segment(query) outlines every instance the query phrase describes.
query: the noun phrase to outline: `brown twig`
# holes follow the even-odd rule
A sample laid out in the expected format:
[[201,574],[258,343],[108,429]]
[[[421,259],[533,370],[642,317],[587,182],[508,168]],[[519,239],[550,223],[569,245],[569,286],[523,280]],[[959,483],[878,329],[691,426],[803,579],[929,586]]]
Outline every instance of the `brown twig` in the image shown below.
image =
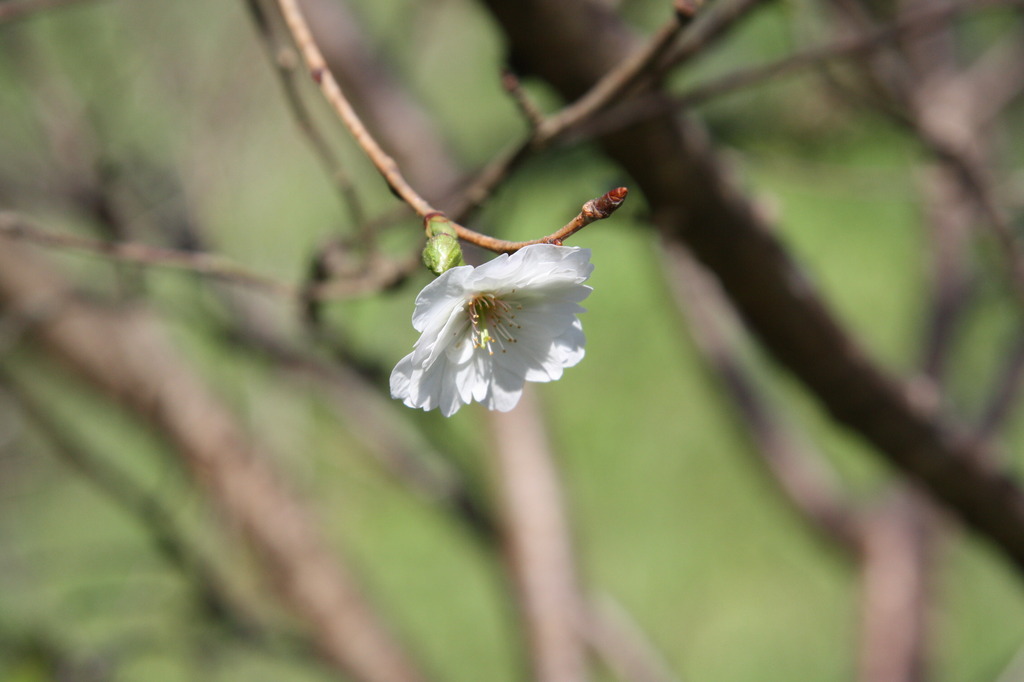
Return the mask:
[[45,10],[55,9],[73,4],[81,0],[21,0],[19,1],[11,1],[0,3],[0,23],[7,23],[28,17]]
[[197,602],[205,612],[232,633],[245,639],[266,637],[269,633],[264,631],[249,608],[241,603],[209,559],[194,544],[187,541],[164,504],[144,490],[128,475],[82,444],[82,438],[72,432],[69,425],[54,415],[50,407],[0,364],[0,387],[12,396],[23,413],[42,433],[59,459],[77,472],[107,498],[139,523],[144,529],[158,554],[182,574],[194,588]]
[[841,489],[837,476],[826,466],[824,457],[810,450],[784,421],[763,395],[753,378],[743,365],[732,346],[726,327],[728,307],[720,291],[679,244],[666,241],[664,263],[668,280],[682,313],[691,320],[688,329],[709,368],[714,371],[726,395],[760,457],[760,461],[788,502],[817,530],[852,557],[860,556],[862,539],[860,510]]
[[181,269],[260,290],[271,294],[289,297],[295,297],[298,291],[292,286],[250,271],[221,256],[208,253],[176,250],[129,242],[110,242],[68,234],[60,234],[38,228],[23,217],[11,212],[0,211],[0,236],[58,249],[78,251],[116,260],[154,267]]
[[298,85],[298,57],[290,47],[281,47],[275,37],[269,17],[262,7],[261,0],[246,0],[246,6],[259,32],[262,43],[273,65],[285,95],[285,99],[300,130],[324,168],[347,209],[353,224],[361,230],[360,235],[366,244],[372,243],[373,231],[362,229],[367,225],[365,210],[348,173],[315,122],[303,100]]
[[607,595],[591,596],[588,610],[583,616],[584,638],[618,679],[628,682],[679,682],[661,655],[651,644],[622,607]]
[[[433,456],[428,434],[410,432],[408,424],[396,418],[392,400],[383,398],[378,386],[370,384],[345,364],[323,362],[291,347],[262,324],[243,319],[236,322],[241,326],[229,330],[232,339],[264,355],[289,376],[307,382],[312,381],[337,408],[342,421],[360,426],[353,433],[391,476],[413,494],[441,508],[468,528],[487,549],[495,548],[501,540],[498,521],[490,510],[467,485],[466,475],[439,452]],[[666,663],[625,611],[606,596],[590,595],[578,619],[582,636],[594,653],[626,682],[676,682]]]
[[983,441],[994,437],[1011,417],[1020,413],[1015,409],[1019,404],[1024,390],[1024,335],[1018,335],[996,372],[994,385],[989,391],[989,396],[977,421],[976,436]]
[[532,135],[543,123],[546,117],[524,90],[521,82],[514,72],[504,68],[501,73],[501,81],[503,89],[509,94],[527,123]]
[[517,593],[516,601],[526,630],[533,674],[529,677],[536,682],[581,682],[587,678],[579,618],[584,613],[561,486],[539,409],[528,387],[516,409],[507,413],[489,413],[498,470],[497,481],[500,488],[502,530],[509,570]]
[[547,143],[621,99],[638,82],[651,75],[657,65],[666,55],[684,30],[690,25],[703,1],[676,0],[673,14],[640,49],[625,59],[588,89],[584,95],[552,116],[545,119],[539,127],[532,144],[536,146]]
[[[982,446],[966,437],[960,427],[939,413],[914,404],[904,383],[895,381],[872,360],[842,326],[772,232],[766,220],[737,189],[703,136],[690,120],[668,120],[666,116],[624,129],[601,140],[605,149],[642,188],[654,219],[669,238],[685,241],[699,259],[718,277],[732,303],[769,351],[817,397],[836,420],[864,437],[890,463],[912,478],[996,546],[1024,573],[1024,493],[1005,471],[986,463]],[[610,11],[585,0],[567,0],[554,4],[538,0],[486,0],[524,69],[547,79],[565,97],[595,81],[595,72],[631,51],[621,20]]]
[[946,26],[948,22],[967,12],[1018,3],[1020,0],[974,0],[955,4],[928,6],[900,18],[891,24],[859,35],[842,38],[828,44],[804,48],[774,62],[738,70],[716,78],[706,83],[689,87],[682,93],[673,97],[668,106],[682,108],[690,107],[728,93],[829,61],[854,57],[900,39],[923,37]]
[[419,253],[396,260],[382,256],[372,257],[360,272],[344,278],[333,278],[304,287],[297,286],[248,270],[225,257],[207,252],[187,251],[127,242],[111,242],[44,230],[34,225],[27,219],[14,213],[0,211],[0,236],[55,249],[77,251],[115,260],[147,266],[182,270],[289,299],[301,298],[322,301],[345,299],[377,293],[399,285],[419,267]]
[[768,0],[734,0],[728,3],[716,3],[713,10],[703,15],[683,37],[677,46],[662,61],[658,69],[659,76],[682,65],[698,55],[703,53],[712,45],[726,36],[755,10],[763,5],[768,4]]
[[[420,682],[424,679],[401,646],[394,639],[341,559],[329,550],[307,511],[279,479],[268,463],[272,460],[255,444],[174,347],[157,320],[139,310],[125,311],[79,301],[32,329],[39,346],[164,435],[195,480],[216,503],[228,523],[238,528],[254,547],[261,566],[282,601],[306,622],[325,658],[340,671],[364,682]],[[69,288],[56,273],[40,265],[14,240],[0,237],[0,304],[16,310],[41,298],[66,299]]]
[[623,203],[628,193],[627,187],[619,187],[608,192],[600,197],[587,201],[582,207],[580,213],[560,229],[542,238],[518,242],[503,240],[476,233],[470,238],[464,233],[465,229],[456,224],[456,230],[460,238],[497,253],[512,253],[526,246],[537,244],[552,244],[561,245],[563,241],[591,223],[611,216]]
[[899,490],[893,498],[867,517],[864,532],[864,555],[861,573],[861,627],[862,639],[859,664],[859,679],[863,682],[917,682],[925,679],[925,651],[928,613],[931,548],[931,506],[906,490]]
[[[545,148],[618,100],[640,81],[647,77],[675,42],[682,30],[688,26],[702,3],[691,0],[677,0],[672,17],[662,25],[644,46],[609,70],[575,101],[547,118],[532,108],[523,112],[530,126],[530,135],[514,147],[499,154],[479,172],[474,180],[461,194],[457,206],[452,213],[460,222],[478,208],[508,176],[517,167],[531,155]],[[521,111],[524,106],[516,99]]]
[[[322,53],[313,38],[308,25],[296,0],[276,0],[281,12],[311,76],[348,130],[395,194],[406,203],[421,217],[442,213],[421,196],[405,179],[393,158],[385,152],[363,123],[327,66]],[[453,222],[459,238],[483,248],[497,252],[512,252],[527,245],[539,243],[554,243],[557,233],[540,239],[523,242],[511,242],[487,236]]]
[[296,0],[276,0],[279,8],[310,75],[345,126],[395,194],[412,208],[420,217],[439,211],[415,191],[405,179],[393,158],[385,152],[366,127],[329,69]]

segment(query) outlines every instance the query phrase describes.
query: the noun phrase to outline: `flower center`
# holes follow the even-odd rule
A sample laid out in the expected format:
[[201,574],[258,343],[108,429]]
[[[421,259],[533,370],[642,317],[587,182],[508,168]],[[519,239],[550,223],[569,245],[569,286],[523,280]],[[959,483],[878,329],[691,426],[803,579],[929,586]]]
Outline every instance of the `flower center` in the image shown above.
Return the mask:
[[515,316],[514,312],[522,308],[521,305],[512,305],[491,293],[479,293],[467,301],[466,308],[471,324],[471,337],[474,348],[484,348],[492,356],[496,345],[504,354],[506,343],[515,343],[514,330],[522,328],[514,322]]

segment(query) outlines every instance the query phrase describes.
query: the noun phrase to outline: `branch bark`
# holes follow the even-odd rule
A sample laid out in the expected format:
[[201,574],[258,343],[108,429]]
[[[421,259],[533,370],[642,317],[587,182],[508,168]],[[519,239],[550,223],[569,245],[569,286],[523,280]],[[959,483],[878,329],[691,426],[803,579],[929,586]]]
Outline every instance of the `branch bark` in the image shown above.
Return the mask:
[[80,300],[56,274],[36,261],[18,243],[0,236],[0,308],[15,311],[34,308],[43,301],[60,301],[30,330],[43,349],[152,426],[170,442],[195,480],[217,504],[226,521],[240,529],[255,550],[280,599],[308,624],[324,657],[342,672],[365,682],[420,682],[424,679],[382,622],[341,560],[330,552],[308,513],[275,475],[265,454],[250,440],[223,404],[210,392],[184,359],[175,351],[158,321],[143,311],[107,308]]
[[507,413],[494,412],[489,415],[492,428],[502,505],[501,524],[507,559],[527,635],[533,670],[532,680],[539,682],[582,682],[587,679],[580,617],[584,614],[583,602],[577,581],[576,570],[562,490],[540,414],[531,391],[526,390],[517,409]]
[[[649,202],[653,221],[669,238],[683,241],[714,274],[747,324],[778,362],[794,374],[836,419],[871,443],[888,462],[907,474],[1001,550],[1019,570],[1024,570],[1024,493],[1007,475],[986,463],[980,445],[965,437],[932,409],[914,403],[907,388],[877,366],[839,324],[753,205],[734,188],[702,133],[690,122],[663,116],[604,136],[601,141],[607,154],[631,174]],[[609,10],[587,0],[548,3],[540,0],[484,0],[506,34],[514,61],[546,80],[568,99],[577,98],[635,48],[635,40],[619,18]]]

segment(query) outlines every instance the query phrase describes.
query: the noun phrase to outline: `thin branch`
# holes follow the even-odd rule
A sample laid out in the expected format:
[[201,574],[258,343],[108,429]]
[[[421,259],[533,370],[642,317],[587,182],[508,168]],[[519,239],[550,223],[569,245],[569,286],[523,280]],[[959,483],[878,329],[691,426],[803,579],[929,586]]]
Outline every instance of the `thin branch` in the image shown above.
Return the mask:
[[58,249],[79,251],[119,261],[154,267],[163,267],[184,270],[249,287],[272,294],[287,297],[296,297],[297,288],[266,276],[252,272],[221,256],[208,253],[177,250],[129,242],[110,242],[68,234],[60,234],[38,228],[23,217],[11,212],[0,211],[0,236]]
[[544,121],[544,114],[530,98],[524,90],[521,81],[512,71],[504,69],[501,74],[501,82],[503,89],[510,95],[529,127],[534,136]]
[[[457,221],[461,221],[478,208],[508,176],[517,167],[531,155],[547,147],[579,125],[616,102],[630,89],[646,77],[650,77],[656,65],[675,43],[681,31],[689,25],[703,1],[676,0],[673,14],[642,47],[610,70],[579,98],[548,118],[533,109],[523,112],[530,125],[530,135],[515,146],[501,153],[483,168],[472,183],[461,193],[459,202],[452,212]],[[523,110],[523,104],[517,101],[518,106]]]
[[346,299],[378,293],[399,286],[419,267],[419,252],[397,260],[382,256],[372,257],[359,273],[343,278],[334,278],[302,287],[294,285],[251,271],[223,256],[207,252],[185,251],[130,242],[111,242],[68,234],[61,234],[39,228],[18,214],[0,211],[0,236],[60,250],[78,251],[105,258],[151,267],[178,269],[285,298],[322,301]]
[[975,127],[984,130],[1014,101],[1024,94],[1024,69],[1019,68],[1024,61],[1024,27],[1020,26],[1014,31],[979,57],[957,77],[964,81],[964,87],[970,91],[973,112],[971,112]]
[[297,0],[277,0],[277,3],[309,73],[326,99],[367,156],[395,194],[412,208],[420,217],[439,211],[415,191],[405,179],[393,158],[385,152],[368,130],[352,106],[328,67],[322,53],[315,41]]
[[69,426],[54,416],[51,410],[20,381],[0,365],[0,386],[14,398],[19,408],[51,444],[54,452],[63,463],[76,471],[108,499],[119,507],[142,526],[159,555],[184,576],[195,590],[197,602],[207,614],[233,634],[243,639],[265,639],[268,635],[247,607],[242,604],[208,558],[196,547],[187,541],[165,506],[145,491],[127,474],[82,445],[82,439],[69,431]]
[[512,253],[526,246],[537,244],[552,244],[561,245],[563,241],[591,223],[611,216],[623,203],[628,193],[627,187],[619,187],[608,192],[600,197],[587,201],[582,207],[580,213],[560,229],[542,238],[527,241],[515,242],[498,239],[477,233],[469,240],[460,226],[456,225],[456,230],[460,237],[477,245],[498,253]]
[[764,5],[768,4],[768,0],[734,0],[728,3],[719,2],[715,4],[714,9],[703,16],[693,26],[693,31],[688,31],[677,47],[659,64],[659,76],[673,69],[677,68],[703,52],[709,47],[726,36],[755,10]]
[[931,506],[907,490],[900,490],[896,496],[867,518],[864,535],[864,560],[861,572],[862,589],[861,644],[858,679],[864,682],[918,682],[925,679],[925,651],[929,595],[929,585],[932,531]]
[[595,83],[583,96],[542,122],[531,144],[536,146],[545,144],[622,98],[633,86],[646,77],[651,76],[655,68],[672,47],[683,30],[689,26],[703,1],[676,0],[672,17],[658,29],[646,44]]
[[[80,376],[165,436],[198,485],[215,501],[228,523],[238,528],[256,550],[255,555],[281,601],[305,621],[325,659],[342,672],[364,682],[421,682],[424,678],[364,595],[364,591],[337,553],[329,550],[309,512],[278,478],[266,455],[172,345],[159,321],[140,310],[113,309],[82,301],[64,306],[59,316],[42,322],[32,330],[39,347],[75,370]],[[15,310],[41,298],[66,299],[70,287],[54,272],[42,266],[12,239],[0,238],[0,303]]]
[[[1024,574],[1024,493],[1004,469],[985,462],[984,446],[966,437],[960,425],[913,402],[906,385],[884,371],[842,326],[773,232],[764,215],[740,192],[701,131],[689,120],[664,117],[624,129],[601,140],[602,146],[643,191],[655,221],[669,238],[683,241],[719,279],[728,297],[767,349],[815,395],[836,420],[872,443],[881,457],[913,479],[990,541]],[[632,50],[620,17],[585,0],[548,3],[543,0],[482,0],[495,16],[523,69],[546,79],[567,98],[594,81],[594,64],[616,63]],[[587,44],[588,50],[565,49]]]
[[0,24],[7,23],[26,18],[43,11],[55,9],[74,4],[81,0],[21,0],[0,3]]
[[1015,4],[1021,0],[973,0],[968,2],[929,6],[904,16],[891,24],[859,35],[846,37],[827,44],[802,49],[774,62],[738,70],[716,78],[706,83],[690,87],[681,94],[674,96],[670,107],[687,108],[725,94],[833,60],[855,57],[901,39],[920,38],[947,27],[949,22],[967,12]]
[[584,638],[618,679],[630,682],[679,682],[659,652],[654,648],[629,615],[620,605],[607,595],[598,595],[590,599],[589,610],[583,617]]
[[788,502],[817,530],[851,556],[859,557],[862,539],[860,510],[840,487],[837,476],[826,465],[823,455],[811,451],[784,421],[764,395],[737,355],[726,328],[727,305],[720,291],[679,244],[664,242],[664,263],[667,278],[682,314],[690,319],[688,329],[707,366],[715,373],[725,394],[760,457],[760,461]]
[[1018,335],[997,371],[994,385],[989,391],[989,397],[982,409],[976,425],[976,437],[982,440],[987,440],[995,436],[1010,418],[1019,414],[1018,406],[1024,390],[1024,335]]
[[925,169],[922,186],[925,215],[925,230],[931,246],[929,301],[921,355],[922,380],[931,382],[937,387],[944,383],[957,332],[972,299],[974,283],[967,264],[967,240],[977,212],[947,168],[939,166]]
[[583,613],[583,601],[577,581],[576,569],[562,489],[540,410],[531,391],[526,389],[517,408],[509,413],[492,412],[488,414],[492,430],[502,505],[501,518],[508,566],[517,592],[516,604],[520,609],[528,641],[533,673],[529,678],[537,682],[581,682],[587,679],[583,643],[578,620]]
[[273,65],[285,95],[286,101],[301,132],[307,140],[311,148],[323,166],[349,212],[349,216],[355,226],[361,230],[360,235],[367,244],[372,242],[373,232],[363,229],[366,225],[366,215],[359,197],[348,173],[315,122],[304,102],[298,87],[297,76],[298,57],[290,47],[280,47],[272,29],[269,16],[264,12],[260,0],[246,0],[246,5],[260,35],[262,43]]
[[[280,10],[311,75],[323,94],[364,152],[397,196],[404,201],[421,217],[442,213],[416,192],[406,180],[392,157],[387,154],[371,134],[357,114],[329,69],[319,48],[313,38],[308,25],[296,0],[276,0]],[[561,231],[540,239],[523,242],[511,242],[487,236],[465,227],[457,223],[453,223],[459,238],[495,252],[512,252],[530,244],[556,242]]]

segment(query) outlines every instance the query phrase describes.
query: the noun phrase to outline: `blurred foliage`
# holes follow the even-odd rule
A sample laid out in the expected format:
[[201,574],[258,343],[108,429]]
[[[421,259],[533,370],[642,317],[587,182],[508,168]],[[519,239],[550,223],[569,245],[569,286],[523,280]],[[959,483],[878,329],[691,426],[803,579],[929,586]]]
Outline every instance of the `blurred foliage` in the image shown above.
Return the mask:
[[[540,388],[558,446],[586,584],[621,601],[685,680],[776,682],[849,679],[854,670],[857,600],[856,571],[793,513],[768,480],[689,341],[661,278],[658,249],[638,193],[616,217],[588,228],[573,241],[594,250],[593,294],[587,303],[588,358],[557,383]],[[108,0],[80,4],[0,28],[0,201],[45,219],[55,228],[89,230],[54,193],[79,174],[98,173],[94,158],[113,169],[115,189],[143,196],[123,207],[140,240],[167,241],[155,226],[169,204],[187,212],[210,245],[252,268],[292,281],[301,278],[314,245],[343,226],[344,213],[292,121],[242,3],[146,3]],[[206,619],[187,580],[163,560],[141,526],[54,455],[52,445],[4,398],[0,418],[0,678],[14,682],[53,679],[58,666],[84,666],[81,679],[309,681],[330,677],[277,633],[264,642],[241,639]],[[220,305],[186,274],[143,271],[145,294],[173,322],[179,343],[274,453],[337,542],[354,557],[373,596],[439,680],[505,682],[523,678],[519,639],[500,564],[468,528],[406,492],[381,470],[315,388],[306,381],[283,381],[270,363],[223,342]],[[879,118],[825,100],[810,74],[726,98],[697,112],[738,167],[749,190],[777,209],[784,238],[843,319],[881,362],[898,372],[914,368],[921,334],[927,258],[914,179],[922,152]],[[438,121],[461,161],[471,168],[522,135],[523,126],[497,81],[504,48],[490,18],[472,2],[363,1],[357,7],[383,54]],[[13,372],[31,387],[90,450],[123,469],[170,509],[186,536],[211,555],[239,592],[255,599],[259,588],[242,551],[224,539],[209,510],[153,436],[25,348],[6,358]],[[991,551],[953,531],[935,590],[937,679],[949,682],[995,678],[1024,642],[1021,584]],[[584,201],[628,180],[585,145],[535,159],[499,193],[479,218],[480,225],[506,238],[532,238],[566,222]],[[327,323],[345,331],[357,353],[388,369],[416,339],[408,318],[424,273],[392,294],[330,306]],[[835,426],[792,381],[750,348],[778,403],[791,408],[842,472],[852,494],[871,500],[892,480],[865,446]],[[1003,302],[985,295],[957,347],[953,400],[972,414],[1010,332]],[[787,52],[796,42],[797,6],[762,11],[727,43],[679,76],[680,85]],[[436,414],[398,413],[447,450],[486,500],[491,494],[488,438],[475,406],[446,421]],[[125,269],[80,256],[54,256],[94,291],[123,292]],[[332,134],[373,210],[393,205],[378,177],[332,124]],[[664,3],[635,0],[624,9],[641,30],[661,22]],[[421,235],[411,222],[392,241],[410,247]],[[542,84],[528,88],[548,107],[557,104]],[[290,322],[296,311],[271,301],[269,311]],[[1024,443],[1019,418],[1010,451]]]

